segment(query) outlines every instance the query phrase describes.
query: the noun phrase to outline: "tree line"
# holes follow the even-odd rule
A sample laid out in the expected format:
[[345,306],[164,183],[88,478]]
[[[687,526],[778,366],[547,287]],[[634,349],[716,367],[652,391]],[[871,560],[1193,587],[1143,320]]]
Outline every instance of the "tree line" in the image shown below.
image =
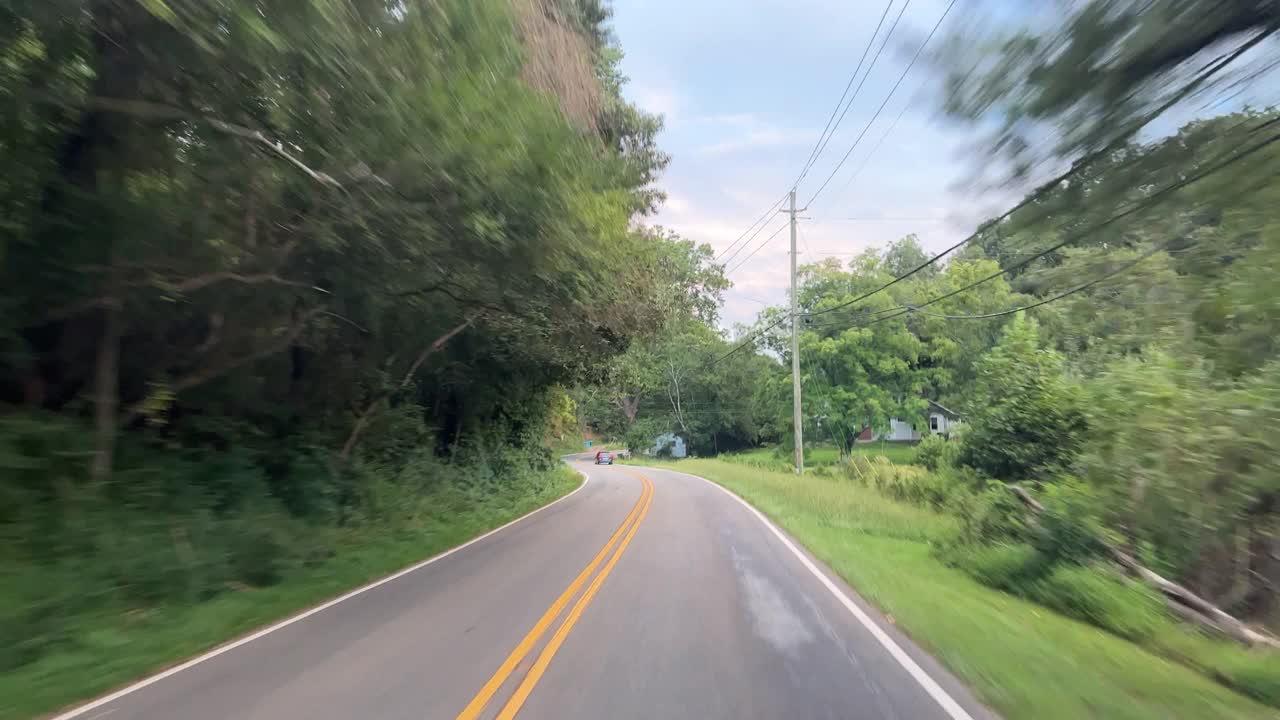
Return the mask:
[[643,225],[662,197],[653,184],[668,160],[655,141],[662,122],[625,101],[609,7],[596,0],[435,1],[318,3],[298,0],[18,0],[0,8],[0,355],[0,572],[0,668],[15,669],[82,642],[81,619],[135,608],[201,602],[238,587],[271,584],[336,552],[341,540],[400,524],[413,528],[536,496],[555,464],[548,444],[565,414],[566,393],[631,344],[704,309],[715,288],[678,273],[690,244]]

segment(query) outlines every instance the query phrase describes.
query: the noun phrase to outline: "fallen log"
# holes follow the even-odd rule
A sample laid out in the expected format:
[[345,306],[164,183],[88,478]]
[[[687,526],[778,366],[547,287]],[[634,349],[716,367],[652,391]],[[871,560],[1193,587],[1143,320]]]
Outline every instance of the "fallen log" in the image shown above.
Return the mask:
[[[1147,583],[1160,592],[1170,610],[1182,618],[1248,646],[1280,649],[1280,639],[1255,629],[1188,589],[1161,576],[1143,565],[1130,555],[1107,543],[1101,542],[1111,559],[1132,575]],[[1045,507],[1020,485],[1009,484],[1008,488],[1027,508],[1037,514],[1043,513]]]

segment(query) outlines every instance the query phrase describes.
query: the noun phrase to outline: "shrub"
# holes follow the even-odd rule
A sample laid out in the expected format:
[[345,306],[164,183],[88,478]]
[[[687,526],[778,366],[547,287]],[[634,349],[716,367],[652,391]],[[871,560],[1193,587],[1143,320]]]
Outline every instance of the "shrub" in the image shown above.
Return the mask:
[[931,472],[921,466],[897,464],[884,456],[855,455],[838,470],[844,475],[860,484],[894,499],[922,506],[954,512],[957,506],[967,506],[978,482],[977,476],[970,471],[947,468],[939,472]]
[[945,552],[942,559],[949,564],[962,570],[985,585],[1018,595],[1025,595],[1027,586],[1035,580],[1044,576],[1049,570],[1047,559],[1031,545],[1023,543],[999,543],[991,545],[956,545]]
[[261,514],[237,523],[240,527],[233,535],[228,548],[228,566],[235,580],[254,587],[263,587],[275,584],[280,581],[292,557],[281,525],[288,526],[284,518],[271,514]]
[[1128,639],[1141,642],[1150,637],[1168,621],[1162,601],[1155,591],[1139,582],[1122,577],[1109,570],[1093,566],[1059,565],[1051,574],[1028,585],[1025,590],[1028,597],[1060,613],[1086,622]]
[[961,532],[957,542],[964,544],[993,544],[1005,542],[1031,542],[1033,538],[1033,525],[1028,521],[1026,509],[1005,484],[997,481],[987,481],[986,486],[977,492],[961,517]]
[[1105,551],[1104,539],[1108,534],[1100,519],[1100,501],[1095,491],[1077,480],[1066,478],[1057,483],[1045,486],[1041,498],[1045,510],[1038,516],[1034,531],[1034,541],[1038,549],[1056,562],[1083,563],[1103,555]]
[[303,439],[256,447],[245,442],[220,450],[173,448],[136,434],[122,436],[111,484],[87,483],[83,466],[93,441],[88,428],[69,419],[31,413],[0,416],[0,589],[0,671],[16,668],[83,637],[101,619],[201,603],[233,588],[260,587],[287,581],[294,570],[332,556],[333,528],[344,524],[351,539],[402,528],[421,532],[426,524],[447,511],[451,522],[465,527],[464,514],[487,515],[507,504],[544,493],[556,461],[546,448],[467,440],[452,463],[437,457],[411,428],[407,411],[391,412],[386,443],[379,434],[351,463],[338,469]]
[[1169,621],[1162,602],[1155,591],[1139,582],[1127,579],[1101,567],[1057,563],[1034,546],[1026,543],[998,543],[989,545],[957,545],[942,551],[941,559],[986,585],[1035,602],[1062,614],[1088,623],[1134,641],[1146,640]]
[[1213,670],[1225,683],[1242,693],[1274,707],[1280,707],[1280,651],[1253,650],[1237,652],[1226,658]]
[[955,465],[959,454],[959,443],[950,441],[939,435],[929,435],[918,444],[915,449],[915,462],[931,470],[937,470],[941,468]]
[[976,411],[961,444],[960,461],[995,478],[1016,479],[1048,477],[1064,469],[1079,453],[1084,440],[1087,424],[1077,388],[1064,379],[1062,358],[1056,353],[1041,347],[1038,328],[1034,320],[1018,316],[1006,326],[999,344],[977,363],[979,378],[973,401]]

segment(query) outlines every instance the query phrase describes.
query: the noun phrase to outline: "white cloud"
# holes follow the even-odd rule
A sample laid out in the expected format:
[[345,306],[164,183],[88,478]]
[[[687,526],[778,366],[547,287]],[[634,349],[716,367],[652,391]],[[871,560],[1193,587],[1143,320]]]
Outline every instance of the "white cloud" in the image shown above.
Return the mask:
[[[680,5],[673,0],[618,0],[616,19],[619,34],[628,52],[623,68],[635,81],[626,94],[644,110],[666,114],[668,123],[660,145],[674,157],[660,183],[669,199],[651,221],[722,252],[771,206],[797,176],[883,7],[831,0],[757,0],[748,10],[727,0]],[[938,251],[972,231],[976,223],[1007,204],[969,186],[966,170],[986,159],[970,144],[971,130],[938,120],[936,82],[917,69],[881,114],[801,222],[800,263],[833,257],[844,263],[868,247],[882,247],[908,233],[917,233],[926,250]],[[877,69],[802,188],[797,202],[805,203],[858,137],[905,64],[904,49],[913,50],[949,0],[914,0]],[[765,303],[784,304],[788,285],[788,234],[783,230],[729,276],[735,287],[726,292],[721,325],[752,321]],[[734,268],[784,221],[775,215],[729,266]],[[751,46],[777,48],[781,62],[743,48]],[[880,144],[881,136],[905,104],[901,120]],[[809,19],[805,24],[779,21],[789,13]],[[976,5],[996,0],[966,0]]]
[[758,116],[752,113],[745,113],[730,113],[703,115],[693,119],[699,124],[712,125],[749,126],[757,126],[762,124]]
[[692,207],[683,194],[673,192],[668,190],[661,209],[664,215],[678,217],[688,214]]
[[628,86],[625,94],[631,99],[633,103],[646,112],[662,115],[668,124],[674,123],[680,115],[683,102],[678,92],[674,88],[653,85],[633,84]]
[[812,143],[817,134],[810,131],[799,131],[763,128],[750,131],[740,136],[703,146],[697,149],[696,153],[702,156],[716,156],[765,148],[807,144]]

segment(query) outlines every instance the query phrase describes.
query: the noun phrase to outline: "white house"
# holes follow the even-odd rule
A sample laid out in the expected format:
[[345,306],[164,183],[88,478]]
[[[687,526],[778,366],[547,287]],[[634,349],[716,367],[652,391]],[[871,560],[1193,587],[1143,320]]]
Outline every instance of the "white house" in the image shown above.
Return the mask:
[[959,426],[963,424],[963,416],[945,407],[934,401],[929,400],[929,409],[928,422],[930,434],[948,435]]
[[648,454],[658,456],[663,456],[665,451],[669,450],[669,457],[677,459],[686,457],[687,453],[684,438],[674,433],[666,433],[656,438],[654,447],[649,450]]
[[917,441],[921,439],[921,433],[915,429],[914,425],[905,421],[891,417],[889,431],[881,435],[879,439],[887,441],[902,442]]
[[[864,429],[857,439],[858,442],[884,441],[895,442],[912,442],[922,440],[923,434],[912,423],[896,418],[890,418],[888,431],[884,433],[876,433],[869,427]],[[928,426],[928,434],[948,435],[963,423],[961,415],[929,399],[929,410],[927,418]]]

